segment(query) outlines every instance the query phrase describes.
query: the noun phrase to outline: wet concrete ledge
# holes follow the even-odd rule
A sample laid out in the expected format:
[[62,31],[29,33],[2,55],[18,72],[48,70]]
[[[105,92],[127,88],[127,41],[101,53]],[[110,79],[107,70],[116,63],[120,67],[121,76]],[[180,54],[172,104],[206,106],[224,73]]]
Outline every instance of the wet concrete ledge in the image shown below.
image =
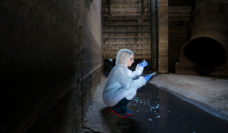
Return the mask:
[[164,74],[160,74],[153,78],[150,82],[152,84],[162,89],[166,90],[172,94],[180,98],[185,101],[189,102],[196,106],[213,115],[228,121],[228,80],[226,79],[222,79],[206,77],[191,75],[186,75]]

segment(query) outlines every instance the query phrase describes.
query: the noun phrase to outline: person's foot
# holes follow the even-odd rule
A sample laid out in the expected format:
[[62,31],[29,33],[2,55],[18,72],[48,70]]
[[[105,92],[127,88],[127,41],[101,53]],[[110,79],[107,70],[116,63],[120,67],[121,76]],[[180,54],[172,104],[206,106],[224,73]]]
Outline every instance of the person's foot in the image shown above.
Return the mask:
[[130,116],[131,115],[135,115],[132,111],[128,110],[125,106],[123,109],[126,115]]
[[106,109],[111,112],[121,118],[127,118],[127,115],[122,111],[118,111],[110,107]]

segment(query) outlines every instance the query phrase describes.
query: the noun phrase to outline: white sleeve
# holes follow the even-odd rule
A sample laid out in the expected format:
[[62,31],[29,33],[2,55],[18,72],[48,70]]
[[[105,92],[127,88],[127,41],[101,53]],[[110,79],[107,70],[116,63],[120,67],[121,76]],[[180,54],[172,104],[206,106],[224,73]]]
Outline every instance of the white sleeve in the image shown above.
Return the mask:
[[120,72],[120,75],[118,76],[117,83],[118,81],[121,85],[122,86],[127,89],[131,89],[136,90],[146,84],[146,79],[145,81],[144,77],[140,76],[139,78],[135,80],[131,79],[128,75],[123,73],[124,72]]
[[141,75],[144,69],[144,67],[140,67],[138,63],[138,65],[136,67],[135,71],[132,71],[128,69],[127,73],[129,77],[133,79]]

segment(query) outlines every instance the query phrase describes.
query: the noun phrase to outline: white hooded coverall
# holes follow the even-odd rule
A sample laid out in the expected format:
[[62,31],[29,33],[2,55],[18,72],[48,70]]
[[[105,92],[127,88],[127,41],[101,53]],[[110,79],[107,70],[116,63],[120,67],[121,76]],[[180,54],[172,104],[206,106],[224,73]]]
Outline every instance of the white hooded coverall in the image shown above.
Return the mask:
[[130,56],[134,54],[133,52],[127,49],[120,49],[118,53],[116,59],[116,63],[114,67],[112,69],[107,79],[106,84],[104,88],[103,95],[103,99],[105,103],[108,107],[111,107],[115,105],[121,100],[124,98],[125,98],[128,100],[132,100],[136,94],[136,93],[138,89],[139,88],[146,84],[146,79],[145,81],[144,77],[140,76],[142,73],[144,68],[138,65],[137,66],[135,71],[133,71],[129,70],[127,65],[128,61],[130,58]]

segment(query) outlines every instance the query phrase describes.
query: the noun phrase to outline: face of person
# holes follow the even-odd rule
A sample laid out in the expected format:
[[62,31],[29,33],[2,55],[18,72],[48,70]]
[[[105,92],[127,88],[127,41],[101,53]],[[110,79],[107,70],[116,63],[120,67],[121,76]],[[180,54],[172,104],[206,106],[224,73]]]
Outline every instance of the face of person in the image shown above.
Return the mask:
[[134,62],[134,55],[131,55],[129,60],[128,61],[127,67],[128,65],[128,67],[132,65]]

